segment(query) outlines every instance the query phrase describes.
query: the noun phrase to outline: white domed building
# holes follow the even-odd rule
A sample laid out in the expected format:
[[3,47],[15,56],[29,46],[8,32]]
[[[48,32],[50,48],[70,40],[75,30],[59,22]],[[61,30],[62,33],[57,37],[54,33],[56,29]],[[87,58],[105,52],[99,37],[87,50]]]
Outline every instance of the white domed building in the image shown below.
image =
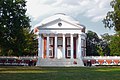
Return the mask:
[[71,17],[66,15],[62,13],[59,13],[45,19],[35,26],[34,31],[36,32],[34,33],[38,35],[38,60],[36,65],[39,66],[84,66],[83,62],[82,57],[86,56],[86,40],[85,27]]

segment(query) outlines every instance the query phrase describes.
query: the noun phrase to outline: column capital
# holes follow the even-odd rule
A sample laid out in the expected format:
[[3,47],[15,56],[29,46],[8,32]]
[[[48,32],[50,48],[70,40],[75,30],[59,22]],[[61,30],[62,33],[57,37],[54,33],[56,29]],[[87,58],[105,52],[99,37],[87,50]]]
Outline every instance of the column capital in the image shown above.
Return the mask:
[[66,34],[62,34],[62,37],[66,37]]
[[74,34],[70,34],[70,36],[74,36]]
[[74,33],[70,33],[70,35],[74,35]]

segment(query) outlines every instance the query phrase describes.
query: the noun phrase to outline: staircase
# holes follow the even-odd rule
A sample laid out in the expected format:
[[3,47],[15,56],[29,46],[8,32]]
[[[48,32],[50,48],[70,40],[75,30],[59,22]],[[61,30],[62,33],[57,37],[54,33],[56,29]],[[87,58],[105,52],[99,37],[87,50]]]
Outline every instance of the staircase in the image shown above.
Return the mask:
[[72,67],[77,66],[84,66],[82,59],[55,59],[47,58],[45,59],[38,59],[36,67],[37,66],[49,66],[53,67],[51,66],[56,67],[67,67],[74,66]]

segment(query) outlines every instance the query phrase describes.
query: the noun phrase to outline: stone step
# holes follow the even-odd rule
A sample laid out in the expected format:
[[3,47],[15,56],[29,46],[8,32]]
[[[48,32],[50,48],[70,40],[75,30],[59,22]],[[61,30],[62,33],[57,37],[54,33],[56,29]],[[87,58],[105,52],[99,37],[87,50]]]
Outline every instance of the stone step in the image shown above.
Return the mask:
[[59,66],[57,67],[62,66],[67,66],[65,67],[70,66],[84,66],[83,63],[84,62],[80,59],[39,59],[38,63],[37,61],[37,66]]

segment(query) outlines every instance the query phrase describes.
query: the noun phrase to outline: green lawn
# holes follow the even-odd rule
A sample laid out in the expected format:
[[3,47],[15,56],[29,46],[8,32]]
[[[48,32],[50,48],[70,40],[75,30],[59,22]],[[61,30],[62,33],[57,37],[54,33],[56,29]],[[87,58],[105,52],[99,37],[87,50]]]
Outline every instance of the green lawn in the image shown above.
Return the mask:
[[0,66],[0,80],[120,80],[120,67],[64,67],[66,68],[62,67],[61,68],[56,67],[52,68],[53,67],[30,67],[22,66],[24,67],[20,66],[16,67],[15,66],[11,67],[9,66],[3,67],[5,66]]

